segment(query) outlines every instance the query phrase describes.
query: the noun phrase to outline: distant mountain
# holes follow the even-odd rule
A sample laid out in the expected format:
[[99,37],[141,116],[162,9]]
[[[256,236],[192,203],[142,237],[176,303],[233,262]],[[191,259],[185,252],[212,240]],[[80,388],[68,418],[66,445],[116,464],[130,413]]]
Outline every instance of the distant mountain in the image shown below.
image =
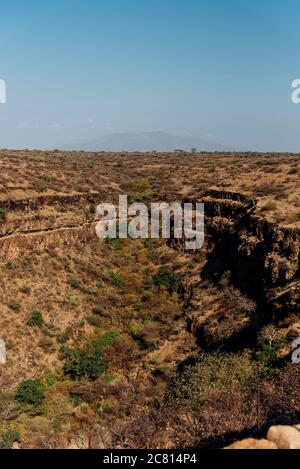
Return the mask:
[[132,133],[112,133],[93,141],[81,144],[69,145],[67,149],[89,151],[109,151],[113,152],[124,151],[161,151],[163,152],[172,151],[179,149],[190,152],[191,148],[195,148],[199,151],[228,151],[229,149],[224,146],[200,138],[187,136],[184,137],[170,134],[162,131],[152,131],[154,132]]

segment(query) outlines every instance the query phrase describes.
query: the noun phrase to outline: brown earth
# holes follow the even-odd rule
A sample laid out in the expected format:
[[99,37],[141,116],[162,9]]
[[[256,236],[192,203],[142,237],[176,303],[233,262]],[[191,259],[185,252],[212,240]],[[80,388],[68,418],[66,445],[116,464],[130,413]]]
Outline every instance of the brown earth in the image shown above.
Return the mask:
[[[289,365],[292,340],[299,335],[299,172],[300,156],[295,154],[173,153],[132,154],[40,152],[2,150],[0,154],[0,321],[1,337],[7,344],[7,365],[1,365],[0,433],[5,441],[9,432],[16,431],[23,447],[55,447],[94,446],[135,447],[222,446],[238,439],[237,435],[256,436],[267,424],[293,422],[300,411],[298,367]],[[198,253],[185,252],[184,245],[175,241],[127,240],[100,242],[95,235],[95,206],[102,201],[116,201],[119,193],[126,193],[132,201],[200,201],[205,203],[206,219],[206,241],[204,249]],[[84,378],[74,382],[63,370],[70,351],[83,349],[97,339],[103,344],[101,350],[107,364],[105,373],[95,380]],[[25,379],[40,379],[45,389],[43,404],[33,407],[15,400],[15,387]],[[204,394],[181,394],[186,385],[181,379],[199,381],[198,367],[206,378]],[[242,361],[248,364],[242,375],[258,375],[257,368],[266,367],[267,371],[254,388],[239,375]],[[233,377],[229,393],[225,399],[224,381],[217,379],[223,372],[220,353],[227,353],[224,366],[230,367],[225,374]],[[157,283],[156,274],[167,266],[168,282],[174,282],[173,291]],[[257,385],[262,389],[260,421],[257,425]],[[207,362],[196,357],[200,351],[207,353]],[[285,392],[292,381],[294,387],[288,397]],[[238,413],[232,412],[232,402],[237,403]],[[276,412],[271,400],[279,402]],[[290,409],[287,398],[293,402]]]

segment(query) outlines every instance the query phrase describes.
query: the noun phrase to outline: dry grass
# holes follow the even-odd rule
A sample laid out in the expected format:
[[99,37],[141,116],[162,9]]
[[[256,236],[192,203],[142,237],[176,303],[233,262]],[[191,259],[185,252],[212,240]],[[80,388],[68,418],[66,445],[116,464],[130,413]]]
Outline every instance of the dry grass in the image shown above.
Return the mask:
[[[196,444],[205,437],[203,426],[207,421],[210,437],[222,436],[226,432],[241,431],[255,420],[253,414],[248,420],[244,390],[229,396],[225,403],[226,425],[221,425],[224,409],[210,402],[201,411],[201,422],[186,412],[186,402],[175,402],[176,418],[171,415],[172,403],[162,407],[169,383],[178,365],[195,354],[198,349],[195,338],[186,331],[188,322],[196,329],[205,326],[208,339],[212,336],[223,341],[251,321],[255,305],[228,284],[204,282],[199,286],[201,269],[205,263],[205,253],[199,258],[168,246],[161,240],[154,241],[130,240],[102,242],[96,239],[93,224],[95,204],[101,200],[114,200],[120,192],[128,193],[131,199],[169,201],[202,196],[208,188],[239,192],[257,200],[257,210],[262,216],[279,223],[299,226],[299,155],[292,154],[180,153],[151,154],[75,153],[1,150],[0,155],[0,330],[8,350],[8,364],[0,369],[1,396],[0,401],[0,437],[13,430],[20,432],[23,447],[87,447],[91,436],[94,446],[123,444],[117,441],[123,427],[132,446],[187,445]],[[105,373],[97,380],[74,382],[63,373],[63,364],[70,350],[81,350],[96,339],[104,341],[103,353],[107,367]],[[15,388],[23,379],[41,379],[45,389],[45,400],[39,408],[19,407],[14,398]],[[172,294],[166,288],[156,285],[153,278],[163,265],[176,272],[185,288]],[[154,434],[166,422],[165,415],[171,422],[172,437],[168,427],[161,440],[156,442]],[[145,442],[139,440],[145,422],[154,433],[150,435],[145,431]],[[188,428],[189,419],[194,420],[195,426],[181,434],[180,427]],[[234,402],[239,402],[238,411],[229,416]],[[191,291],[194,295],[194,303],[189,305]],[[129,430],[133,420],[133,435]]]
[[186,196],[203,193],[207,188],[217,188],[245,193],[258,200],[258,205],[261,209],[272,199],[277,205],[267,213],[263,210],[264,216],[281,223],[298,223],[299,203],[300,190],[299,186],[300,156],[296,154],[218,153],[201,153],[195,154],[181,153],[101,153],[17,151],[1,150],[0,155],[1,172],[0,179],[0,200],[29,198],[42,194],[52,194],[59,193],[70,194],[97,191],[110,193],[121,190],[134,180],[147,180],[155,196],[163,200],[170,200]]

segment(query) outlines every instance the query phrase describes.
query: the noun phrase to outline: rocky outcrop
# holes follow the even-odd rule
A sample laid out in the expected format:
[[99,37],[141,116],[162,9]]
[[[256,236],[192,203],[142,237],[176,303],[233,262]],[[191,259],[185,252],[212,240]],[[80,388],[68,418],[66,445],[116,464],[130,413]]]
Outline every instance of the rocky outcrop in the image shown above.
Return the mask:
[[285,425],[279,425],[270,427],[267,434],[267,439],[258,439],[248,438],[234,443],[223,449],[290,449],[300,449],[300,425],[291,426]]
[[[262,274],[262,287],[274,287],[278,285],[283,285],[295,278],[299,271],[300,232],[298,228],[291,228],[274,224],[255,213],[255,202],[247,199],[236,200],[236,194],[233,200],[228,199],[231,193],[218,192],[218,198],[213,198],[212,195],[203,197],[202,200],[205,204],[207,231],[210,240],[215,246],[223,251],[223,257],[232,263],[237,254],[240,267],[245,260],[249,263],[253,261]],[[230,246],[226,245],[223,241],[230,241]]]
[[[244,194],[212,189],[196,197],[193,201],[204,202],[206,218],[206,265],[202,272],[203,279],[212,273],[219,277],[226,271],[230,271],[233,283],[251,297],[258,301],[266,313],[278,318],[284,317],[288,313],[299,313],[300,271],[299,265],[300,247],[300,233],[298,228],[277,225],[260,216],[256,210],[256,201]],[[111,194],[98,192],[71,194],[42,195],[35,198],[23,200],[0,200],[1,217],[0,224],[0,258],[7,259],[37,249],[43,249],[51,244],[82,242],[95,236],[94,209],[99,202],[111,199]],[[174,246],[179,243],[173,240]]]
[[105,192],[95,192],[80,193],[74,194],[47,194],[28,199],[10,199],[0,200],[0,207],[2,210],[13,211],[19,211],[38,210],[42,207],[49,206],[58,206],[63,207],[71,206],[73,207],[79,204],[85,203],[86,204],[90,203],[94,203],[98,200],[102,200],[105,196]]
[[278,318],[282,317],[288,313],[299,313],[300,269],[300,230],[296,228],[274,224],[256,213],[256,201],[249,198],[245,195],[231,192],[213,190],[208,191],[196,200],[205,204],[207,265],[204,270],[204,276],[212,274],[221,276],[224,271],[231,271],[231,278],[236,286],[264,306],[265,311]]
[[95,228],[95,206],[109,195],[97,192],[66,195],[45,195],[30,199],[0,201],[0,209],[2,209],[2,218],[0,222],[0,259],[8,260],[18,256],[45,249],[50,246],[83,243],[96,237]]
[[269,430],[266,438],[276,444],[279,449],[300,449],[300,425],[296,426],[286,426],[281,425],[277,426],[272,426]]
[[253,450],[258,449],[256,450],[269,449],[278,449],[278,447],[274,442],[263,439],[260,440],[252,438],[249,438],[236,442],[229,446],[223,449],[242,450]]
[[33,252],[39,252],[51,247],[83,244],[93,239],[96,239],[96,230],[95,232],[96,223],[84,223],[78,226],[63,227],[57,229],[41,230],[34,233],[21,233],[1,238],[0,239],[0,259],[10,260],[22,255],[26,255]]

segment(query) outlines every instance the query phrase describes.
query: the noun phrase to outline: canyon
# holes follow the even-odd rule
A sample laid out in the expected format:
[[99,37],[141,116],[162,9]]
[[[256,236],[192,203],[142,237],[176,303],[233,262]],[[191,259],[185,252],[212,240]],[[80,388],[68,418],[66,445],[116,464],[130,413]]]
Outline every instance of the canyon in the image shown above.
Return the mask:
[[[6,150],[0,153],[2,167],[0,182],[1,339],[7,344],[7,363],[0,367],[1,392],[0,411],[3,421],[0,431],[4,436],[12,428],[19,432],[23,447],[45,447],[47,438],[56,447],[177,447],[179,437],[185,446],[222,447],[242,436],[261,436],[268,425],[280,423],[297,423],[298,407],[298,367],[291,368],[292,341],[300,335],[299,310],[299,276],[298,155],[216,154],[69,153],[13,152]],[[95,209],[100,202],[116,203],[120,194],[127,194],[132,201],[153,201],[205,203],[205,245],[201,251],[187,252],[184,240],[99,240],[96,235]],[[101,344],[101,351],[108,365],[103,377],[72,379],[66,373],[72,356],[97,342]],[[31,425],[28,419],[32,408],[17,404],[13,396],[16,386],[29,379],[40,380],[45,389],[45,398]],[[185,380],[198,380],[217,369],[215,377],[221,398],[209,402],[211,388],[196,398],[185,390]],[[224,365],[240,377],[229,386],[235,389],[232,396],[241,407],[238,415],[229,416],[230,394],[225,399],[226,381],[217,381]],[[262,408],[258,423],[256,390],[248,382],[239,389],[246,376],[259,376],[261,367],[268,369],[261,382]],[[271,396],[276,403],[290,382],[294,382],[291,395],[282,400],[276,413],[270,403]],[[209,417],[198,410],[198,399],[205,399]],[[229,159],[238,176],[235,181],[226,169]],[[247,413],[243,409],[244,401],[254,410]],[[224,401],[225,408],[221,410],[216,403]],[[179,409],[176,416],[170,411],[173,406]],[[158,426],[161,430],[160,437],[154,438]],[[227,417],[228,424],[221,423],[222,415]],[[70,425],[75,438],[66,430]]]

